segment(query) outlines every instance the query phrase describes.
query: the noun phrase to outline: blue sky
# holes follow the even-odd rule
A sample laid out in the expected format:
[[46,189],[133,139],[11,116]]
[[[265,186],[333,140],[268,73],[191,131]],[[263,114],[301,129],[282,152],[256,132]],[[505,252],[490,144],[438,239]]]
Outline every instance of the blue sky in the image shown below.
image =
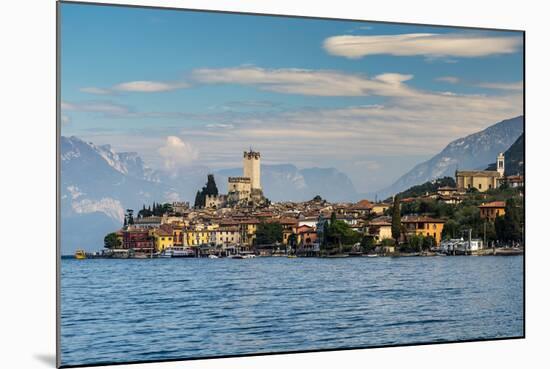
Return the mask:
[[261,151],[264,163],[292,163],[300,167],[335,167],[349,175],[360,192],[372,192],[390,183],[416,163],[437,153],[450,141],[522,113],[523,43],[521,33],[359,22],[84,5],[63,3],[61,7],[61,51],[62,135],[75,135],[98,144],[110,143],[116,151],[137,151],[151,167],[183,173],[189,166],[204,165],[213,169],[240,166],[240,151],[251,146]]

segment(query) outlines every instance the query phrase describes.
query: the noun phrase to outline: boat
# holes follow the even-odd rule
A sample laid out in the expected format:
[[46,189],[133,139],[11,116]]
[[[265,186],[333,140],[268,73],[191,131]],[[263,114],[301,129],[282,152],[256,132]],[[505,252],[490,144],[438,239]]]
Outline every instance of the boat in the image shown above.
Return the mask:
[[297,258],[297,256],[295,255],[287,255],[287,258]]
[[235,254],[233,255],[229,255],[228,258],[235,259],[243,259],[243,256],[239,254]]
[[330,258],[346,258],[350,256],[347,254],[334,254],[332,255],[328,255],[325,257]]
[[155,255],[155,257],[160,258],[170,258],[172,257],[172,253],[170,251],[164,250],[163,251]]
[[178,246],[170,248],[172,258],[190,258],[195,257],[195,253],[193,249],[186,247],[176,247]]
[[366,254],[368,255],[364,255],[369,258],[373,258],[378,257],[378,254]]
[[207,258],[212,259],[218,259],[219,257],[215,255],[212,254],[207,256],[209,257]]
[[436,252],[435,255],[438,256],[447,256],[447,254],[445,253],[440,252]]
[[80,259],[78,260],[86,259],[86,254],[84,250],[82,249],[77,249],[75,253],[75,259]]
[[254,258],[257,256],[253,254],[244,254],[246,255],[242,255],[243,260],[244,259],[249,259]]

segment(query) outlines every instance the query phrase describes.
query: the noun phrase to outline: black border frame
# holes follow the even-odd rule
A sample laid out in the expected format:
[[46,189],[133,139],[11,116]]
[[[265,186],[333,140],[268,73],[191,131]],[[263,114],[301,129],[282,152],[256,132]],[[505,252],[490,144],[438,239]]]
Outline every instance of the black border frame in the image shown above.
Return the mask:
[[[153,363],[176,362],[243,357],[254,357],[278,355],[308,353],[332,352],[369,349],[435,345],[480,342],[487,342],[526,339],[526,244],[527,237],[526,184],[525,179],[527,171],[526,158],[526,56],[526,31],[519,29],[494,28],[471,26],[441,25],[436,24],[370,20],[353,18],[335,18],[314,16],[261,13],[237,11],[217,10],[129,4],[93,2],[66,0],[56,0],[56,114],[56,256],[56,368],[70,368],[93,367],[112,365],[145,364]],[[443,341],[380,345],[319,349],[224,355],[207,356],[144,360],[121,362],[100,362],[89,364],[61,365],[61,241],[60,197],[61,191],[61,154],[60,150],[61,130],[61,4],[73,4],[112,7],[151,9],[160,10],[242,15],[337,21],[364,22],[384,24],[424,26],[429,27],[466,29],[487,31],[520,32],[523,40],[523,126],[524,144],[523,148],[524,162],[524,194],[523,198],[524,220],[523,236],[524,240],[523,269],[523,334],[519,336]]]

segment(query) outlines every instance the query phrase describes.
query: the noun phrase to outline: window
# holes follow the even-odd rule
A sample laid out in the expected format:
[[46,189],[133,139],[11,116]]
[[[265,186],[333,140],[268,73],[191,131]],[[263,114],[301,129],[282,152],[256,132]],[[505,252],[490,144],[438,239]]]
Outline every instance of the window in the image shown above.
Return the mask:
[[482,184],[480,183],[478,186],[479,190],[480,189],[482,188]]

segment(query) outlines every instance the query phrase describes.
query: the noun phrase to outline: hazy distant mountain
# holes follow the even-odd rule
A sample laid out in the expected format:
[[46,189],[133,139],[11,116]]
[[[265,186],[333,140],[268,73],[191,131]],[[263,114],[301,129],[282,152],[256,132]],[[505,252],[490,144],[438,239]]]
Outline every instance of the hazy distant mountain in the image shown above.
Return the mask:
[[[137,153],[117,153],[108,145],[96,145],[76,137],[61,137],[61,213],[62,221],[61,240],[63,253],[73,253],[76,248],[95,250],[102,248],[104,234],[122,226],[125,209],[131,208],[137,210],[144,204],[182,200],[193,202],[196,193],[206,182],[206,177],[209,172],[208,168],[201,166],[193,166],[180,169],[176,174],[153,170],[145,165]],[[292,200],[309,200],[318,194],[332,201],[351,200],[356,196],[356,191],[350,179],[344,174],[333,168],[317,168],[299,169],[289,163],[280,165],[262,165],[262,186],[267,197],[273,201]],[[227,193],[227,176],[242,176],[242,168],[214,171],[215,177],[220,192]]]
[[[330,201],[338,201],[353,200],[356,196],[357,192],[351,180],[343,173],[333,168],[313,168],[299,169],[291,164],[282,164],[278,165],[261,165],[261,181],[264,193],[271,201],[300,201],[309,200],[318,195]],[[227,177],[232,176],[242,176],[242,168],[231,168],[214,172],[216,181],[221,192],[227,192]]]
[[[524,134],[522,134],[505,152],[505,175],[518,175],[516,174],[524,175]],[[496,170],[496,162],[488,166],[487,170]]]
[[100,146],[86,142],[76,137],[61,137],[61,209],[62,224],[61,240],[63,252],[72,252],[77,248],[97,249],[101,247],[104,233],[121,226],[126,208],[136,208],[145,202],[163,200],[177,196],[173,188],[161,183],[159,174],[147,167],[136,153],[115,153],[109,145]]
[[523,132],[523,115],[493,125],[484,130],[456,140],[452,142],[439,153],[427,161],[419,164],[402,176],[392,185],[378,192],[379,198],[385,198],[415,185],[424,183],[430,180],[446,176],[453,177],[456,169],[462,170],[471,169],[483,169],[490,163],[494,162],[499,152],[503,152],[511,146]]

